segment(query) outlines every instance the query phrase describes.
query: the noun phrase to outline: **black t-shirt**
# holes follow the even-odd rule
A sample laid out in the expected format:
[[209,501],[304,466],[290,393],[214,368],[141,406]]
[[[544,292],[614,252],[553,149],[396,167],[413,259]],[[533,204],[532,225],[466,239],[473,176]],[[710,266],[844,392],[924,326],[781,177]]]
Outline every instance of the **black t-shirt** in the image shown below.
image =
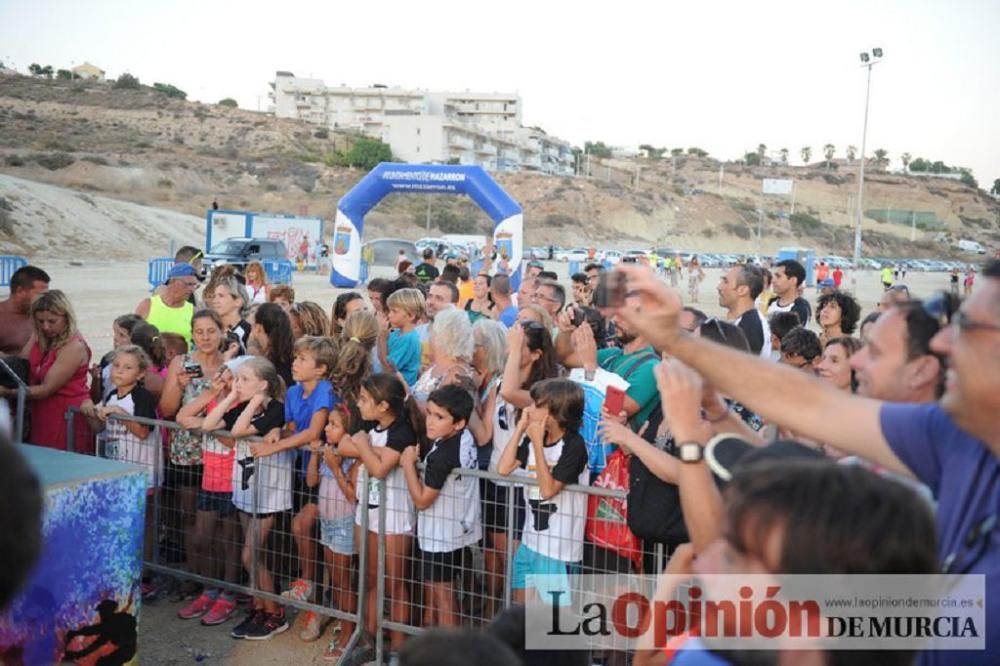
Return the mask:
[[[562,439],[551,444],[546,444],[544,449],[550,449],[561,444],[562,448],[557,461],[551,472],[554,479],[565,484],[578,484],[580,475],[587,465],[588,461],[588,454],[585,442],[577,432],[568,432],[564,434]],[[527,466],[529,459],[529,452],[532,446],[529,438],[525,437],[518,448],[517,453],[517,459],[522,466]]]
[[287,388],[290,388],[295,383],[292,376],[292,361],[282,362],[274,362],[272,361],[275,366],[277,372],[284,381]]
[[807,300],[801,297],[797,297],[790,306],[781,305],[779,301],[779,297],[775,296],[769,302],[768,315],[778,312],[787,311],[794,312],[798,317],[801,325],[807,326],[812,317],[812,310],[811,306]]
[[[409,446],[416,444],[417,440],[410,425],[405,418],[397,418],[386,430],[386,441],[385,446],[401,453]],[[376,433],[384,432],[376,426],[373,430]]]
[[[263,410],[252,418],[250,425],[254,427],[259,435],[264,435],[274,428],[283,426],[285,422],[284,415],[284,403],[272,399]],[[229,409],[223,417],[225,429],[231,431],[246,406],[246,402]]]
[[439,276],[440,272],[437,267],[425,262],[424,262],[415,267],[415,275],[424,283],[435,281]]
[[247,351],[246,352],[247,343],[251,329],[251,325],[245,320],[242,319],[228,331],[237,334],[239,341],[239,356],[246,355]]
[[737,326],[744,332],[750,345],[751,351],[755,354],[760,354],[764,344],[764,334],[763,327],[760,316],[756,308],[751,308],[740,316]]
[[461,467],[461,448],[462,430],[451,437],[438,441],[425,458],[424,484],[429,487],[440,491],[444,486],[452,470]]

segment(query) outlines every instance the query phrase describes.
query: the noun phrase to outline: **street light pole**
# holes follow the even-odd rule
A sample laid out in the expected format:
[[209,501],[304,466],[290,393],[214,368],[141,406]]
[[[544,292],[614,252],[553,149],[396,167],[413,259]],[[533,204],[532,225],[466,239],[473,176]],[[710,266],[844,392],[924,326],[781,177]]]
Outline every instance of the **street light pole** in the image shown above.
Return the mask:
[[865,156],[867,127],[869,107],[871,74],[873,66],[879,62],[882,55],[882,49],[873,49],[876,60],[870,60],[867,53],[862,54],[863,66],[867,68],[866,94],[859,174],[859,183],[853,257],[853,267],[851,279],[852,289],[857,294],[857,276],[860,266],[862,242],[863,196],[864,186]]

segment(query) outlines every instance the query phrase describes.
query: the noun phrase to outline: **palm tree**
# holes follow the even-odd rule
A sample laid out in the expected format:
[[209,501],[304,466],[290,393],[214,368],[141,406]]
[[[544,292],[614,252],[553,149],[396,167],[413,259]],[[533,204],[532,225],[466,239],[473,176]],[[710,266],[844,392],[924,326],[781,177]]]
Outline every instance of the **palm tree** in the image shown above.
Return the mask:
[[878,149],[874,151],[875,163],[877,167],[882,168],[888,164],[888,152],[884,149]]
[[903,165],[904,172],[908,172],[908,166],[912,158],[911,153],[905,152],[900,155],[900,159]]
[[835,153],[835,148],[833,144],[828,143],[824,146],[823,150],[826,161],[827,170],[829,171],[830,167],[831,161]]
[[757,148],[757,153],[759,157],[762,165],[764,162],[764,160],[766,153],[767,146],[763,143],[760,143]]
[[805,146],[800,150],[800,154],[802,158],[803,163],[808,164],[810,159],[811,153],[811,147]]
[[788,161],[789,150],[786,148],[781,148],[779,152],[780,152],[780,159],[782,163],[787,165]]
[[846,150],[846,155],[848,163],[853,162],[856,156],[857,152],[857,146],[849,145]]

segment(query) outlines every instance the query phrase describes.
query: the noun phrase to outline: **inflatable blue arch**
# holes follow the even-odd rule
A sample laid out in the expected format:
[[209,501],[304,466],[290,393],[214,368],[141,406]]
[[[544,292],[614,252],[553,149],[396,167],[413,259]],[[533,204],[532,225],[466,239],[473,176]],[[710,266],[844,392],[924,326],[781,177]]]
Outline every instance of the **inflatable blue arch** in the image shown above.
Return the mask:
[[393,163],[381,163],[344,195],[338,203],[333,239],[332,268],[330,281],[333,286],[350,288],[358,284],[361,272],[361,250],[364,216],[390,193],[468,195],[494,221],[494,241],[497,252],[509,258],[512,286],[516,289],[520,282],[523,239],[523,212],[521,206],[515,201],[480,166],[417,165]]

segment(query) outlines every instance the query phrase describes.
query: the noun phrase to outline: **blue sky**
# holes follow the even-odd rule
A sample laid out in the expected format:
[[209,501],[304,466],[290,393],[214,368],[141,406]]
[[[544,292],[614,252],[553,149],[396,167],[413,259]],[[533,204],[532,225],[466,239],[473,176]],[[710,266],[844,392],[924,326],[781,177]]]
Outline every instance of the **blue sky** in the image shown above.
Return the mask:
[[699,146],[722,158],[735,158],[763,143],[774,149],[789,147],[794,163],[805,144],[818,156],[824,143],[834,143],[840,155],[848,144],[861,145],[865,82],[857,53],[880,45],[887,55],[873,73],[868,149],[885,148],[895,163],[902,152],[971,167],[982,185],[1000,177],[1000,42],[994,34],[1000,23],[998,0],[789,2],[616,2],[608,4],[557,2],[305,2],[122,1],[4,0],[0,4],[0,60],[24,70],[31,61],[63,67],[89,60],[114,76],[128,70],[147,83],[170,82],[187,91],[192,99],[211,102],[230,95],[246,108],[267,107],[267,85],[277,69],[358,86],[379,83],[440,90],[517,91],[523,98],[524,122],[571,141],[600,140],[617,145]]

